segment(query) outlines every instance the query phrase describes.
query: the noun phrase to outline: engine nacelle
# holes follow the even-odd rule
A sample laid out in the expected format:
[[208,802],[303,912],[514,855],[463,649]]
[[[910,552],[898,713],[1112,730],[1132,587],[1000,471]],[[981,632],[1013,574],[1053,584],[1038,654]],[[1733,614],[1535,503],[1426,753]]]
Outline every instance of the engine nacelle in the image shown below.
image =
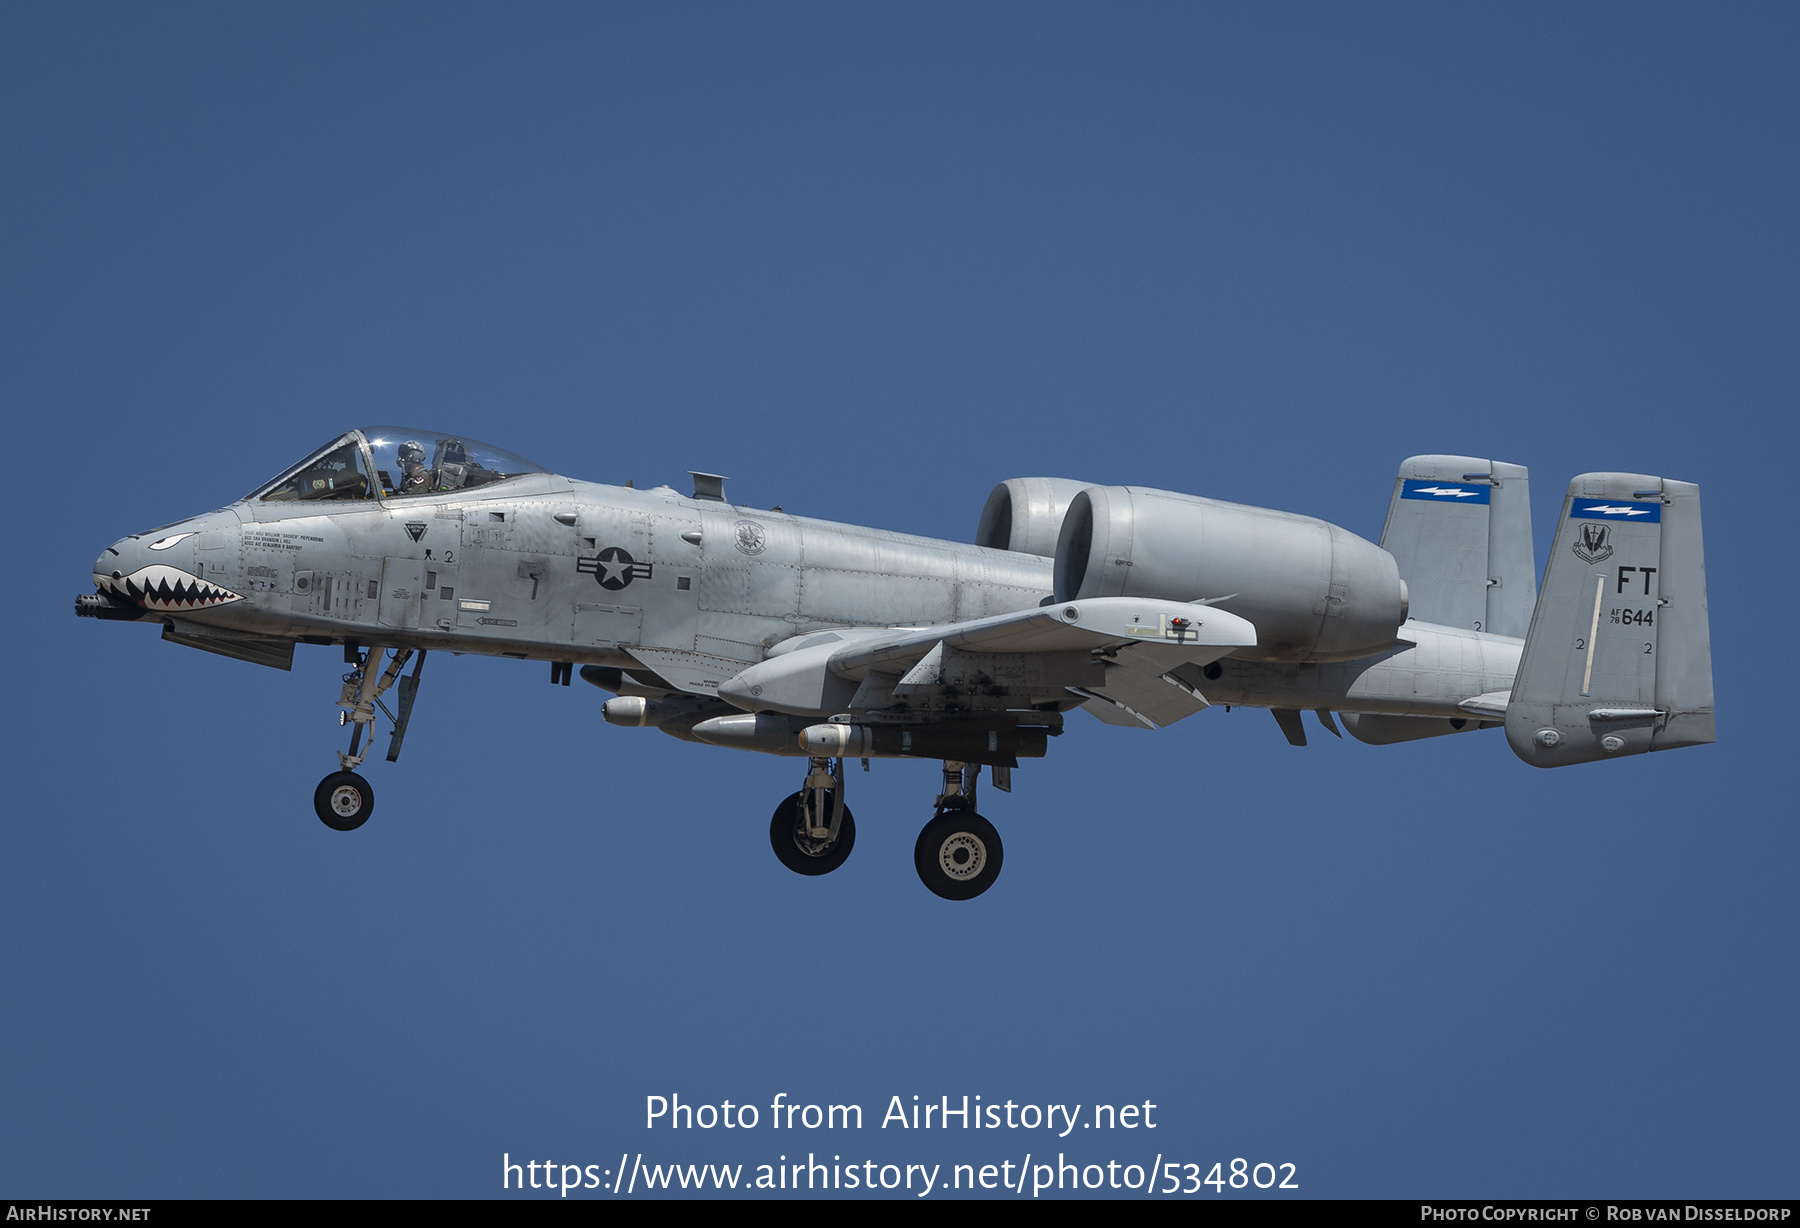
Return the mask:
[[977,545],[1050,558],[1055,556],[1061,524],[1071,501],[1090,484],[1065,478],[1028,477],[1011,479],[995,487],[984,506],[975,538]]
[[1176,493],[1130,487],[1086,487],[1072,499],[1060,529],[1054,572],[1056,601],[1106,596],[1137,596],[1183,601],[1230,597],[1220,607],[1256,624],[1258,644],[1236,654],[1254,660],[1314,661],[1356,659],[1390,645],[1406,615],[1407,596],[1394,558],[1380,547],[1337,526],[1310,517]]

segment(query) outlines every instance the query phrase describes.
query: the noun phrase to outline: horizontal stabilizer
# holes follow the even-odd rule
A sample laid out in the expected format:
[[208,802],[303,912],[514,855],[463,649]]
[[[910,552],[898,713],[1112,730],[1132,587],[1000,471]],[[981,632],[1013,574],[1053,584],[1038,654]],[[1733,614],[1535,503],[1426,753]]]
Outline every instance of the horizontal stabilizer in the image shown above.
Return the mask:
[[1597,473],[1578,476],[1568,488],[1547,572],[1505,715],[1508,742],[1524,761],[1545,768],[1714,741],[1714,716],[1700,499],[1694,484],[1634,474]]

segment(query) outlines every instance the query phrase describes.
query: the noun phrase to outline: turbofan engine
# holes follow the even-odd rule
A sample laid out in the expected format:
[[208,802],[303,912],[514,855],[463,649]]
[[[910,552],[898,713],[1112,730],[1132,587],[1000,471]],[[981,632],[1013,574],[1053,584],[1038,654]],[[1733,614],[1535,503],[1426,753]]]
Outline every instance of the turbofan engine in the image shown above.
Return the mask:
[[984,506],[976,533],[976,545],[1051,558],[1056,554],[1060,528],[1070,503],[1089,483],[1064,478],[1029,477],[1009,479],[995,487]]
[[1374,544],[1328,522],[1294,514],[1145,488],[1087,486],[1074,495],[1062,520],[1054,558],[1055,600],[1110,596],[1138,596],[1181,601],[1216,600],[1220,607],[1250,620],[1257,628],[1258,645],[1236,655],[1256,660],[1319,661],[1354,659],[1390,646],[1406,616],[1407,594],[1394,557]]

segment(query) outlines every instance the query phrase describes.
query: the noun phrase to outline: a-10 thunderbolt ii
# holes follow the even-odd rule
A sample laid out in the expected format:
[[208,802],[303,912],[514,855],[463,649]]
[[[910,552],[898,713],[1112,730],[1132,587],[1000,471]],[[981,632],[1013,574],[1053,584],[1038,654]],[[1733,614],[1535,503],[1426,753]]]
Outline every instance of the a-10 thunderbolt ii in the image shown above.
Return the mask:
[[1320,519],[1177,493],[1049,478],[1013,478],[991,492],[972,546],[730,504],[720,477],[696,473],[694,493],[602,485],[565,477],[462,435],[381,426],[350,431],[227,508],[120,539],[94,563],[95,593],[76,598],[81,616],[160,624],[164,640],[286,670],[298,643],[342,646],[349,666],[338,700],[350,747],[315,792],[318,817],[343,832],[370,818],[375,793],[356,769],[372,745],[377,710],[392,722],[386,758],[398,757],[429,650],[548,661],[553,685],[574,674],[612,693],[604,719],[697,742],[804,760],[803,786],[776,807],[769,833],[778,859],[802,875],[826,874],[844,863],[856,838],[843,769],[847,760],[900,757],[942,760],[943,786],[914,850],[919,877],[940,897],[965,900],[986,891],[1002,869],[1002,840],[975,808],[980,768],[1005,792],[1019,759],[1040,757],[1077,707],[1110,724],[1153,731],[1218,704],[1268,708],[1289,743],[1305,745],[1302,711],[1367,743],[1386,744],[1502,726],[1514,753],[1533,766],[1563,766],[1715,740],[1699,492],[1693,484],[1634,474],[1585,473],[1568,486],[1541,592],[1536,586],[1525,468],[1461,456],[1417,456],[1402,463],[1379,546]]

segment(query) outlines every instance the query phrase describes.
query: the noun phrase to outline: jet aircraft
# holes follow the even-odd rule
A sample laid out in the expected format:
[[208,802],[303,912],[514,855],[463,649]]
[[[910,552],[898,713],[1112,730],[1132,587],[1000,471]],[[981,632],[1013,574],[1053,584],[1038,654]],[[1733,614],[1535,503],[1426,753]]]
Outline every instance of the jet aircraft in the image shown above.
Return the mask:
[[357,770],[373,745],[378,710],[390,722],[386,759],[398,759],[430,650],[548,661],[552,685],[580,677],[609,693],[603,719],[695,742],[804,759],[803,785],[774,810],[769,835],[779,861],[804,876],[832,872],[851,854],[857,829],[846,799],[846,760],[917,758],[942,761],[943,785],[914,849],[918,876],[939,897],[969,899],[990,888],[1002,868],[1002,839],[975,807],[980,769],[1005,793],[1019,760],[1043,756],[1075,708],[1116,726],[1155,731],[1217,704],[1267,708],[1289,743],[1305,746],[1304,710],[1329,732],[1381,745],[1500,727],[1525,763],[1553,768],[1715,740],[1699,492],[1694,484],[1623,472],[1581,474],[1567,488],[1541,593],[1536,584],[1526,468],[1467,456],[1413,456],[1399,467],[1379,545],[1319,519],[1173,492],[1030,476],[1000,483],[986,501],[972,545],[732,505],[720,476],[695,472],[693,493],[601,485],[560,475],[464,435],[385,426],[348,431],[227,508],[123,538],[102,552],[78,615],[158,625],[165,641],[287,670],[298,644],[342,646],[348,669],[337,701],[350,743],[314,793],[317,817],[336,831],[356,830],[372,815],[375,791]]

